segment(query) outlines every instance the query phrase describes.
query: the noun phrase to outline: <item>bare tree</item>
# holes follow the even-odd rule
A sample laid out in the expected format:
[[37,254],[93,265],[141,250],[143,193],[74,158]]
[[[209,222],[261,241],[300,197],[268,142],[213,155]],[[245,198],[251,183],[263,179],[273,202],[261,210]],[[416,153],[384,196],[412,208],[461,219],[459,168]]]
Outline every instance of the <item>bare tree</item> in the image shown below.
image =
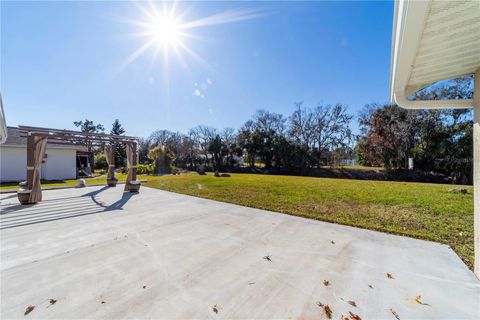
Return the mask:
[[326,151],[330,151],[336,148],[342,147],[347,145],[352,137],[352,133],[350,128],[350,124],[353,117],[347,113],[347,107],[338,103],[333,106],[329,105],[324,106],[322,105],[317,106],[313,111],[313,121],[314,125],[313,130],[313,138],[317,160],[317,167],[320,167],[322,158]]
[[309,149],[313,147],[312,143],[314,134],[314,115],[311,110],[306,108],[302,107],[303,102],[298,102],[300,103],[296,103],[296,108],[292,115],[289,118],[289,130],[288,134],[291,140],[296,144],[304,146]]
[[277,134],[283,134],[285,130],[286,119],[284,118],[282,114],[271,112],[264,110],[258,110],[256,114],[254,115],[253,119],[256,130],[260,131],[267,132],[271,131]]
[[211,141],[215,138],[217,134],[217,130],[212,127],[200,125],[189,130],[189,135],[198,147],[201,153],[205,158],[205,163],[209,163],[209,153],[208,148]]

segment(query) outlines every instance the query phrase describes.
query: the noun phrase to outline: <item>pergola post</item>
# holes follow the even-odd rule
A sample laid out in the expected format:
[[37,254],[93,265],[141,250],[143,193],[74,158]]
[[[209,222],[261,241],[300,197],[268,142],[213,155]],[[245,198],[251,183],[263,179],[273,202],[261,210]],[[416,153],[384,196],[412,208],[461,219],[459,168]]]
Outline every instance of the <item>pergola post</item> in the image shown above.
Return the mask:
[[28,134],[27,139],[27,152],[26,175],[26,179],[25,183],[21,183],[20,188],[17,192],[17,196],[20,203],[25,205],[30,203],[30,195],[32,191],[33,186],[35,162],[35,138],[32,134]]
[[27,138],[27,157],[26,178],[26,183],[27,181],[26,189],[31,190],[33,185],[34,166],[35,162],[34,150],[35,148],[35,140],[33,135],[29,134]]
[[473,175],[474,197],[474,272],[480,280],[480,69],[478,69],[474,76],[473,114]]
[[47,136],[36,135],[29,133],[27,137],[27,163],[26,174],[27,178],[26,185],[16,192],[21,204],[33,204],[41,201],[42,197],[40,169],[45,153],[47,142]]
[[104,147],[106,159],[108,167],[107,172],[107,184],[112,187],[116,186],[118,179],[116,179],[115,174],[115,147],[112,145],[107,145]]
[[132,144],[132,166],[131,171],[132,169],[132,180],[135,181],[136,181],[137,176],[137,166],[138,158],[137,147],[137,143],[135,142],[133,143]]
[[127,160],[128,168],[128,172],[125,184],[125,191],[138,192],[140,187],[140,182],[136,180],[138,154],[137,153],[137,141],[130,141],[126,143]]

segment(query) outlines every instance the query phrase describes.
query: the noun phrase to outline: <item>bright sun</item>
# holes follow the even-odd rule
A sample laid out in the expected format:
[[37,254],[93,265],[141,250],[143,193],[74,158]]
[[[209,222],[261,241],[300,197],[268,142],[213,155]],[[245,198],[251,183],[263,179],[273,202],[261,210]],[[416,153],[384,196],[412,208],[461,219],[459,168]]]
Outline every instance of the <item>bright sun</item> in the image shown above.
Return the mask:
[[152,36],[157,44],[161,46],[170,46],[178,44],[180,40],[181,35],[180,30],[181,23],[177,20],[173,18],[168,17],[164,17],[159,19],[152,24]]
[[173,51],[178,58],[183,61],[181,54],[183,51],[200,63],[204,61],[184,42],[189,38],[198,38],[190,33],[193,29],[207,26],[235,22],[255,18],[261,15],[259,12],[250,10],[233,10],[221,12],[213,15],[200,18],[195,20],[183,21],[186,16],[185,12],[182,13],[177,11],[177,1],[168,2],[166,1],[161,5],[150,0],[143,3],[133,2],[142,13],[141,19],[136,20],[126,19],[123,21],[138,27],[138,31],[134,35],[145,38],[145,42],[131,54],[127,58],[122,65],[122,69],[136,59],[150,48],[154,49],[154,58],[163,52],[164,61],[167,65],[168,61],[169,52]]

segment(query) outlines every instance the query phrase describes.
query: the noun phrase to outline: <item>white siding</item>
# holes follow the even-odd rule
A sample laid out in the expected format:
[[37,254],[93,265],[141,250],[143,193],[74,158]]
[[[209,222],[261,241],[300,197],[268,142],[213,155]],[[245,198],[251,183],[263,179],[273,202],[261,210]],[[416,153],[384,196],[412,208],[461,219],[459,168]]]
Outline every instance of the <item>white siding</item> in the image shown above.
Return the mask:
[[[76,150],[66,149],[48,148],[47,145],[45,164],[42,165],[42,172],[41,177],[49,180],[76,179]],[[11,181],[20,181],[26,179],[26,147],[16,147],[0,146],[0,182]]]
[[14,147],[0,146],[0,182],[11,181],[18,181],[25,180],[26,176],[26,147]]
[[76,179],[76,150],[68,149],[50,149],[47,147],[46,153],[48,154],[47,158],[45,162],[45,179],[50,180],[72,179]]

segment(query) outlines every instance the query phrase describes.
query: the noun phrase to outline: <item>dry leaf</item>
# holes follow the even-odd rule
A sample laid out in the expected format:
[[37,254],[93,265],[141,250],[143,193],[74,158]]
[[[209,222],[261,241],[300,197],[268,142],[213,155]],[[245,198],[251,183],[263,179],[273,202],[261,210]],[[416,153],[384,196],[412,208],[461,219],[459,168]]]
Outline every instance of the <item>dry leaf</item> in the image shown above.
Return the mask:
[[51,305],[52,305],[56,303],[58,301],[54,299],[49,299],[50,306]]
[[427,303],[425,303],[421,301],[421,295],[417,295],[419,296],[416,296],[415,301],[420,304],[423,305],[431,306]]
[[264,256],[263,259],[270,261],[271,261],[270,255],[266,256]]
[[346,317],[342,315],[341,316],[340,320],[349,320],[348,317]]
[[24,315],[28,315],[30,312],[34,310],[35,306],[33,305],[29,305],[26,309],[24,313]]
[[350,318],[353,320],[361,320],[361,317],[356,314],[353,313],[349,311]]
[[328,305],[323,305],[323,309],[328,318],[331,319],[332,315],[332,311]]
[[356,307],[357,307],[356,302],[352,300],[349,300],[348,303],[353,306]]
[[393,275],[391,273],[387,273],[387,277],[390,279],[394,279]]
[[328,305],[326,304],[320,303],[322,302],[317,302],[317,305],[322,308],[323,308],[324,311],[329,319],[331,319],[332,311]]
[[400,320],[400,318],[398,314],[392,309],[390,309],[391,313],[394,315],[397,320]]
[[214,311],[217,315],[218,313],[218,308],[216,304],[212,307],[213,313]]
[[323,283],[325,286],[329,286],[330,284],[331,283],[327,280],[324,280]]

